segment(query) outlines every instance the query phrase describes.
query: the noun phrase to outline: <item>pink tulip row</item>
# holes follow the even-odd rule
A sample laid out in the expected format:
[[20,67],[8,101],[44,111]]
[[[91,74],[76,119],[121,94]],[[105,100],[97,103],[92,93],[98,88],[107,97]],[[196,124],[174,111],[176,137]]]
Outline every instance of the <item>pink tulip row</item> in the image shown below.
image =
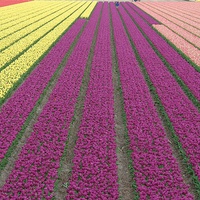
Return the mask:
[[162,11],[160,15],[157,11],[156,11],[149,8],[150,7],[143,6],[143,4],[139,4],[139,6],[138,7],[145,11],[145,12],[149,14],[155,18],[163,24],[165,25],[172,30],[185,39],[191,43],[195,46],[199,48],[200,48],[200,40],[198,36],[191,33],[185,30],[181,27],[180,26],[175,24],[168,20],[169,16],[166,17],[168,18],[163,17],[163,13]]
[[200,50],[198,49],[178,35],[165,26],[163,25],[153,25],[153,27],[157,30],[163,35],[170,41],[186,55],[195,63],[199,66],[200,66]]
[[[172,9],[178,11],[182,13],[195,14],[196,12],[196,18],[197,16],[200,20],[199,12],[200,6],[198,3],[190,2],[177,2],[173,1],[175,2],[160,2],[159,4],[164,6],[164,7]],[[147,3],[144,4],[158,5],[158,3],[154,2],[149,2]]]
[[[187,8],[188,9],[184,11],[181,7],[180,5],[181,5],[179,1],[179,6],[177,6],[176,2],[174,2],[170,4],[166,4],[166,2],[163,2],[159,4],[152,3],[151,5],[156,7],[160,9],[165,9],[165,11],[169,11],[170,14],[179,18],[180,17],[185,19],[190,20],[191,23],[196,22],[196,23],[200,22],[200,17],[199,15],[194,13],[189,9]],[[196,7],[196,4],[192,3],[192,6],[193,8]],[[148,2],[146,5],[149,6]],[[196,25],[198,25],[197,23]]]
[[[146,23],[140,16],[144,16],[143,14],[144,12],[139,9],[135,6],[131,4],[128,4],[132,7],[126,6],[132,16],[134,16],[134,20],[138,23],[140,27],[162,55],[170,65],[177,74],[188,87],[197,99],[199,102],[200,100],[200,92],[199,88],[200,82],[200,73],[198,72],[185,60],[160,36],[147,24]],[[199,56],[196,57],[199,63]],[[136,10],[139,14],[139,15],[135,12]]]
[[[136,48],[153,84],[169,118],[173,126],[175,133],[179,138],[180,143],[182,144],[183,148],[188,156],[189,160],[193,167],[193,169],[200,181],[200,144],[199,146],[200,138],[200,115],[197,109],[188,98],[181,88],[160,59],[156,54],[152,48],[125,11],[121,8],[121,13],[122,13],[129,32]],[[145,28],[146,25],[141,22],[139,24],[142,29],[146,29],[147,35],[151,34],[151,28]],[[133,14],[132,9],[126,5],[124,6],[132,16]],[[174,56],[170,58],[175,62],[177,62],[179,57]],[[138,21],[138,17],[134,15],[134,20]],[[151,37],[159,38],[159,36],[154,35]],[[164,49],[161,42],[159,45]],[[182,69],[186,66],[181,65]]]
[[87,199],[89,200],[100,199],[118,200],[117,165],[116,146],[114,124],[114,102],[112,78],[112,63],[109,21],[109,10],[108,3],[104,3],[101,20],[100,24],[91,68],[90,79],[85,101],[82,122],[78,133],[78,137],[75,148],[74,165],[66,199]]
[[153,10],[160,15],[166,18],[173,23],[176,24],[181,27],[192,33],[198,35],[196,36],[200,36],[200,20],[199,22],[193,21],[195,20],[199,20],[195,18],[195,16],[192,17],[192,19],[187,19],[189,18],[185,16],[181,16],[179,13],[175,12],[171,9],[166,9],[162,4],[158,4],[156,5],[152,5],[144,6],[150,8],[152,10]]
[[76,22],[51,50],[40,63],[36,68],[22,84],[2,107],[0,117],[0,161],[3,159],[8,149],[12,144],[27,118],[30,113],[33,109],[40,96],[45,88],[58,67],[65,55],[69,49],[76,36],[85,22],[86,21],[81,19]]
[[53,195],[54,184],[58,176],[57,172],[60,165],[60,159],[64,150],[67,138],[69,126],[73,116],[76,100],[78,96],[87,60],[92,42],[92,40],[100,13],[101,9],[101,4],[99,4],[93,13],[73,52],[68,60],[67,64],[60,77],[38,119],[34,125],[33,130],[25,145],[24,145],[20,154],[9,177],[0,192],[0,199],[51,199]]
[[[130,140],[130,147],[132,150],[132,158],[137,189],[140,199],[183,199],[187,200],[195,198],[189,193],[189,187],[184,182],[177,162],[173,155],[171,147],[161,122],[158,115],[153,101],[145,80],[142,74],[134,53],[126,34],[124,28],[117,12],[113,4],[111,4],[112,17],[117,56],[124,99],[124,104],[126,115],[128,132]],[[142,36],[138,37],[138,30],[136,30],[134,25],[131,20],[127,15],[122,6],[120,6],[119,11],[124,21],[128,28],[129,33],[140,43],[143,37]],[[143,46],[140,51],[144,50],[148,58],[145,60],[151,60],[151,64],[153,65],[153,57],[148,53],[149,47]]]

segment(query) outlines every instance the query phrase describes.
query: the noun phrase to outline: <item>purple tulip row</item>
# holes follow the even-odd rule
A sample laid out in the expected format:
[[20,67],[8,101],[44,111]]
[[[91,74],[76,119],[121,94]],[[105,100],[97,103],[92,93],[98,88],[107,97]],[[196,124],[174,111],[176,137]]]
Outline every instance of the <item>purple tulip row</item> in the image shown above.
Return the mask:
[[74,24],[71,28],[59,41],[51,50],[40,63],[36,68],[24,82],[16,91],[8,101],[3,105],[1,109],[0,120],[0,162],[4,157],[4,156],[19,132],[28,116],[34,107],[40,96],[58,67],[67,51],[69,50],[70,46],[79,32],[86,20],[80,19]]
[[[140,199],[183,199],[187,200],[195,198],[189,193],[189,186],[184,183],[178,164],[173,155],[171,147],[161,122],[158,115],[148,87],[142,74],[131,46],[118,13],[115,8],[114,4],[111,4],[112,18],[113,22],[114,36],[120,76],[124,100],[124,104],[127,122],[128,133],[130,140],[130,147],[132,151],[132,159],[134,170],[136,184]],[[130,20],[127,16],[122,7],[119,7],[119,10],[122,15],[132,34],[139,41],[143,39],[141,35],[139,39],[136,34],[138,34]],[[147,56],[149,56],[148,49],[144,46],[140,49],[145,51]],[[152,58],[150,55],[147,60]],[[154,64],[151,59],[151,64]]]
[[101,10],[101,4],[99,4],[94,11],[89,21],[71,55],[60,77],[40,115],[37,121],[34,125],[33,130],[25,145],[24,145],[20,154],[9,177],[0,192],[0,199],[43,199],[41,198],[51,199],[53,195],[54,184],[58,176],[57,172],[60,165],[60,159],[64,150],[67,138],[69,126],[73,116],[76,100],[78,96],[83,76],[93,37]]
[[66,199],[92,199],[90,200],[99,199],[118,199],[118,188],[117,165],[116,146],[114,124],[114,100],[112,78],[112,63],[109,21],[109,12],[108,3],[104,3],[102,14],[102,18],[100,24],[91,69],[89,86],[86,95],[82,120],[78,134],[78,137],[75,148],[74,165]]
[[[147,36],[150,39],[157,49],[167,61],[178,75],[188,87],[197,99],[200,101],[200,91],[199,87],[200,83],[200,73],[198,72],[185,60],[160,36],[133,10],[136,10],[141,16],[145,17],[145,20],[152,17],[144,15],[144,12],[135,6],[129,3],[127,4],[123,4],[128,10],[131,15],[134,16],[134,20],[136,21]],[[133,9],[132,9],[127,5],[129,4]]]
[[[125,11],[121,8],[121,14],[122,12],[126,23],[128,30],[142,60],[147,71],[154,86],[167,113],[176,133],[179,137],[181,143],[186,152],[189,157],[197,176],[200,180],[200,142],[200,115],[197,109],[188,98],[182,90],[176,81],[153,50],[144,37],[133,22]],[[174,56],[170,58],[174,63],[178,62],[179,57]],[[124,6],[131,11],[131,10],[128,6]],[[160,48],[162,48],[162,43],[160,43]],[[186,68],[183,64],[181,68]],[[154,35],[154,36],[156,40],[156,35]],[[189,70],[187,74],[185,75],[189,74]]]

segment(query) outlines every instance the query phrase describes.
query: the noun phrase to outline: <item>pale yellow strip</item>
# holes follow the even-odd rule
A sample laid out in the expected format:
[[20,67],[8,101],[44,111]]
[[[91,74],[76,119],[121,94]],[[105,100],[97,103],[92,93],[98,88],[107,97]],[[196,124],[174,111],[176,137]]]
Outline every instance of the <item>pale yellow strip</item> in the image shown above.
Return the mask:
[[[56,13],[54,13],[54,10],[51,11],[53,14],[47,18],[33,25],[34,26],[28,27],[26,29],[24,29],[21,31],[21,35],[19,33],[14,34],[2,40],[2,39],[0,44],[0,49],[8,45],[10,41],[12,42],[15,41],[15,39],[19,38],[32,30],[40,25],[45,23],[45,22],[48,22],[48,23],[28,35],[4,50],[0,54],[1,59],[0,59],[0,66],[4,66],[8,62],[15,57],[15,56],[32,44],[35,41],[40,37],[53,28],[57,24],[68,16],[73,12],[74,12],[74,4],[71,5]],[[61,14],[59,17],[56,17],[58,14]],[[65,5],[68,5],[69,3],[67,2]],[[53,19],[52,21],[49,22],[48,21],[52,19]],[[78,2],[76,3],[77,5],[80,4]],[[56,17],[55,19],[52,18]],[[62,15],[61,13],[63,13]]]
[[[56,40],[60,35],[64,33],[66,30],[77,18],[86,8],[89,4],[89,2],[81,2],[71,11],[67,12],[68,15],[78,8],[79,8],[76,12],[71,15],[67,20],[65,20],[48,34],[32,47],[16,60],[0,73],[0,98],[2,98],[5,96],[9,89],[13,87],[13,86],[26,71],[33,65],[35,61],[41,57]],[[82,5],[83,5],[80,9],[79,7]]]
[[17,23],[21,22],[22,21],[31,19],[31,17],[39,11],[41,12],[44,11],[50,7],[56,6],[59,5],[59,4],[55,2],[49,3],[47,5],[46,1],[45,3],[40,2],[42,3],[37,2],[37,6],[33,7],[31,2],[28,7],[28,4],[26,10],[22,11],[19,10],[13,11],[13,16],[11,16],[10,15],[9,13],[5,13],[4,15],[9,16],[11,17],[9,17],[8,17],[0,21],[0,30],[2,30],[11,26],[13,26]]
[[[55,9],[55,10],[51,8],[49,11],[44,13],[45,14],[38,15],[38,16],[34,18],[29,18],[31,19],[24,22],[12,27],[12,26],[8,29],[2,32],[0,32],[0,39],[5,36],[11,33],[13,33],[13,34],[3,39],[2,40],[0,44],[0,50],[5,47],[11,44],[22,37],[23,37],[27,34],[34,34],[36,29],[42,25],[46,23],[52,19],[56,16],[63,12],[67,9],[66,4],[62,5]],[[14,33],[12,32],[24,27],[25,27],[24,29],[21,30]],[[41,20],[40,21],[33,23],[33,22],[37,20]],[[50,14],[51,14],[50,16],[46,17],[46,16]],[[33,31],[34,31],[33,33],[29,33]],[[73,6],[74,4],[70,5]],[[52,13],[53,10],[53,15]],[[25,26],[27,26],[26,28]],[[26,37],[28,37],[27,35]],[[69,7],[70,9],[70,6]],[[34,24],[31,24],[32,23]],[[30,24],[32,25],[29,25]],[[42,32],[41,33],[42,35]]]
[[16,19],[20,17],[25,15],[29,11],[34,11],[36,9],[40,8],[44,6],[48,6],[48,2],[37,2],[32,1],[28,2],[20,4],[15,4],[11,6],[0,7],[0,14],[1,12],[0,19],[0,23],[10,22],[11,21],[15,18]]
[[97,3],[98,2],[92,2],[91,4],[80,17],[83,18],[89,18],[90,15]]

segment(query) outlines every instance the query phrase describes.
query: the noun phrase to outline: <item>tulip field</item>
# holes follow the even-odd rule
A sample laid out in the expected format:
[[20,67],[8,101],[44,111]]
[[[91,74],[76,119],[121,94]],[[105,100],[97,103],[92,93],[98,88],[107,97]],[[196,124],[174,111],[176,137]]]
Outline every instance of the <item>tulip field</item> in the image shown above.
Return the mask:
[[115,200],[120,199],[131,200],[196,200],[200,199],[200,2],[121,2],[117,9],[114,2],[100,1],[68,1],[60,0],[54,1],[0,0],[0,200],[34,200],[39,199],[66,200]]

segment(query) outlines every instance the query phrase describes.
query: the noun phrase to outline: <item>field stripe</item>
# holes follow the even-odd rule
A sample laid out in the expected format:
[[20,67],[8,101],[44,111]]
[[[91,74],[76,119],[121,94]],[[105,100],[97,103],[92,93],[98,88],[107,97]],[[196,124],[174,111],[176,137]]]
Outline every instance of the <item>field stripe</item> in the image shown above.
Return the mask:
[[[113,4],[112,4],[114,36],[115,36],[116,50],[120,75],[120,79],[122,87],[122,91],[124,98],[124,105],[126,116],[126,120],[129,138],[130,140],[130,146],[132,153],[131,155],[132,159],[136,184],[134,184],[135,189],[139,196],[136,196],[135,199],[157,199],[161,197],[165,199],[175,198],[177,199],[185,195],[186,199],[193,199],[192,195],[188,192],[189,187],[184,183],[178,164],[173,155],[172,150],[164,129],[160,120],[148,87],[142,73],[134,53],[119,16]],[[136,38],[137,36],[137,31],[131,27],[133,27],[130,20],[121,6],[119,10],[126,25]],[[173,184],[169,184],[169,182],[173,182]],[[139,42],[141,40],[137,38]],[[176,189],[180,187],[182,189]]]
[[[182,13],[186,14],[188,16],[192,16],[198,19],[200,19],[199,13],[199,9],[200,7],[197,3],[191,2],[172,2],[174,3],[168,2],[164,2],[160,3],[165,6],[164,7],[171,9],[173,9],[175,12]],[[148,3],[145,4],[151,4],[153,5],[158,3],[152,2]],[[194,8],[197,8],[197,11],[194,10]]]
[[0,96],[0,101],[5,101],[5,100],[12,90],[13,91],[19,84],[19,82],[22,82],[24,78],[34,66],[38,64],[38,60],[42,57],[49,48],[56,40],[76,19],[82,12],[90,3],[90,2],[86,3],[82,2],[82,4],[73,9],[73,10],[68,16],[63,19],[58,20],[56,26],[53,22],[50,24],[54,25],[51,30],[48,31],[45,36],[41,37],[43,38],[37,41],[40,41],[38,42],[25,51],[23,55],[22,55],[8,66],[7,68],[3,70],[0,74],[1,88],[0,86],[1,91]]
[[[33,45],[34,45],[35,41],[39,41],[47,32],[54,28],[56,24],[57,24],[72,13],[74,12],[74,7],[75,9],[78,4],[78,6],[82,5],[78,3],[75,5],[70,5],[69,8],[60,8],[57,13],[56,11],[54,14],[54,10],[50,11],[48,17],[41,21],[40,21],[32,26],[34,27],[27,28],[21,31],[22,35],[20,33],[16,33],[16,41],[15,39],[15,35],[7,38],[4,38],[1,42],[2,45],[0,45],[1,51],[1,58],[0,63],[1,69],[0,67],[1,72],[4,69],[11,63],[20,55],[21,55],[21,52],[26,51]],[[65,13],[68,12],[67,14]]]
[[[194,14],[192,17],[192,14],[190,18],[189,13],[190,15],[189,10],[187,14],[185,14],[185,15],[180,12],[177,13],[177,11],[173,10],[173,3],[170,8],[168,8],[162,4],[151,4],[151,6],[155,6],[158,9],[164,11],[162,12],[166,11],[173,17],[178,19],[183,22],[188,22],[186,23],[194,27],[198,26],[199,27],[200,18],[198,21],[198,19]],[[195,4],[192,5],[195,6]]]
[[200,40],[198,36],[194,35],[191,33],[187,31],[181,27],[173,23],[166,18],[165,18],[156,12],[155,10],[145,6],[143,4],[139,4],[139,7],[146,12],[151,15],[170,29],[174,32],[176,32],[176,34],[180,36],[190,43],[195,47],[199,49],[200,49]]
[[179,26],[185,30],[197,36],[198,37],[200,37],[200,24],[191,20],[186,19],[188,18],[183,17],[182,18],[180,14],[179,16],[179,13],[173,14],[172,12],[168,11],[166,11],[163,7],[163,9],[156,6],[151,5],[149,7],[155,10],[160,15],[171,22],[173,24],[177,24],[175,25]]
[[[173,126],[175,133],[178,137],[180,142],[188,157],[183,158],[186,160],[189,160],[187,167],[192,165],[194,171],[191,172],[191,177],[196,185],[196,192],[199,198],[200,192],[200,180],[200,165],[199,167],[200,159],[200,146],[198,145],[199,141],[200,127],[200,116],[198,111],[196,108],[184,93],[178,84],[174,79],[170,73],[148,43],[145,38],[132,21],[130,20],[127,26],[132,40],[140,56],[141,61],[146,69],[152,83],[156,90],[162,104]],[[123,4],[126,9],[130,10],[129,6]],[[138,25],[142,27],[142,23]],[[133,29],[129,29],[130,26]],[[176,60],[176,57],[173,59]]]
[[79,17],[84,18],[89,18],[91,14],[97,3],[98,2],[94,2],[94,0],[90,6],[89,6],[87,10],[85,10],[85,12]]
[[[132,10],[128,7],[126,6],[132,16],[134,15],[136,19],[134,19],[144,32],[145,34],[164,58],[169,63],[171,67],[184,83],[190,90],[195,97],[196,97],[197,101],[200,101],[200,91],[198,86],[200,83],[200,73],[192,66],[185,60],[160,36],[140,17],[143,16],[143,11],[139,9],[133,5],[129,4],[131,6]],[[197,69],[200,71],[198,67]],[[137,13],[135,11],[136,9]]]
[[6,12],[3,14],[2,12],[1,15],[5,16],[11,16],[8,18],[2,19],[1,18],[0,23],[1,24],[0,31],[6,30],[4,29],[9,28],[24,21],[25,20],[29,20],[32,15],[37,14],[37,13],[42,11],[41,8],[41,6],[44,10],[49,8],[50,7],[57,5],[59,5],[59,3],[51,3],[49,4],[45,3],[38,4],[36,5],[31,2],[29,2],[31,3],[26,5],[26,9],[20,10],[12,11],[12,13]]
[[110,37],[108,3],[104,2],[101,20],[91,67],[90,78],[85,100],[82,121],[79,130],[74,153],[72,174],[67,192],[66,199],[77,199],[81,198],[86,199],[118,199],[117,168],[116,162],[117,160],[115,139],[116,135],[114,128],[114,102],[112,78],[112,67],[111,44]]
[[[83,25],[84,21],[77,21],[72,27],[59,41],[51,50],[40,63],[37,67],[17,90],[1,109],[0,122],[0,128],[2,131],[0,137],[0,143],[1,147],[0,154],[0,160],[1,162],[0,167],[0,171],[5,167],[8,158],[11,154],[11,150],[14,151],[14,144],[18,143],[15,140],[17,135],[22,129],[22,127],[30,113],[32,112],[36,103],[42,95],[43,91],[46,87],[51,78],[53,77],[59,66],[64,56],[69,49],[76,36],[79,32]],[[9,154],[7,152],[9,148]],[[33,116],[33,112],[31,115]]]
[[[1,7],[0,20],[9,19],[7,18],[9,17],[4,15],[5,13],[9,14],[9,16],[12,16],[14,12],[16,12],[18,9],[20,13],[26,10],[28,4],[31,3],[32,3],[32,1],[29,1],[29,2],[22,4],[18,4],[10,6],[5,7]],[[34,5],[36,5],[39,3],[35,3],[33,2],[33,8],[34,10]]]
[[[186,10],[183,9],[180,5],[183,5],[181,4],[180,3],[180,1],[178,6],[176,5],[178,4],[172,4],[174,5],[173,7],[169,5],[168,6],[165,2],[164,6],[167,8],[175,10],[173,11],[177,13],[178,10],[179,14],[183,14],[184,16],[184,17],[188,18],[188,17],[192,20],[196,22],[199,22],[200,20],[199,12],[197,15],[197,13],[193,13],[189,10],[191,9],[188,9],[188,4]],[[190,6],[194,8],[195,6],[196,8],[197,4],[191,3]],[[180,7],[178,8],[176,7]]]
[[49,6],[45,9],[43,8],[39,10],[37,11],[39,12],[34,12],[34,14],[33,15],[29,14],[28,15],[27,19],[17,21],[16,23],[12,25],[13,24],[7,24],[7,27],[1,29],[0,34],[0,40],[1,40],[17,32],[18,32],[23,29],[37,22],[47,15],[46,13],[54,8],[61,7],[61,5],[53,5]]
[[[99,4],[94,11],[92,16],[71,55],[61,75],[48,100],[48,101],[34,126],[33,131],[22,150],[17,161],[16,161],[15,166],[6,183],[2,189],[1,195],[7,197],[11,197],[13,198],[19,195],[18,192],[20,191],[20,197],[39,199],[45,198],[50,200],[53,196],[54,183],[58,177],[57,173],[60,163],[60,159],[64,150],[65,142],[67,138],[69,126],[74,113],[74,108],[80,88],[83,75],[92,40],[92,39],[98,19],[102,4]],[[85,38],[89,38],[85,44]],[[23,175],[20,169],[23,168]]]
[[163,25],[153,25],[154,29],[158,31],[165,39],[169,44],[169,42],[177,47],[179,49],[179,53],[180,51],[185,55],[181,56],[186,58],[186,60],[191,60],[191,62],[192,62],[199,66],[197,66],[199,70],[197,71],[200,71],[200,50],[195,47],[191,44],[189,43],[181,37],[174,32],[170,30],[170,29]]
[[12,0],[8,1],[0,1],[0,7],[13,5],[16,4],[23,3],[28,1],[30,0]]
[[[52,9],[47,13],[41,18],[36,21],[36,23],[31,23],[31,19],[30,22],[28,19],[28,23],[18,31],[19,30],[13,29],[16,31],[9,33],[4,37],[0,39],[1,40],[2,40],[0,44],[0,52],[4,53],[7,51],[12,51],[12,48],[15,48],[14,44],[15,45],[19,45],[18,51],[23,51],[23,48],[30,46],[34,43],[34,41],[41,37],[48,30],[45,30],[45,27],[48,26],[48,22],[49,23],[57,17],[59,17],[60,13],[58,12],[63,12],[62,13],[66,12],[65,10],[64,11],[62,10],[69,6],[61,6],[58,10],[54,10],[52,13]],[[27,41],[29,39],[30,41],[25,45],[22,44],[20,47],[20,43],[22,40],[26,40]],[[38,34],[35,36],[34,38],[34,34]],[[2,67],[0,69],[1,70],[4,68]],[[15,53],[13,56],[14,57],[15,57]],[[9,32],[11,31],[9,30],[8,30]],[[39,30],[39,35],[38,33]],[[31,37],[31,41],[30,39]],[[18,52],[16,54],[17,55]]]

